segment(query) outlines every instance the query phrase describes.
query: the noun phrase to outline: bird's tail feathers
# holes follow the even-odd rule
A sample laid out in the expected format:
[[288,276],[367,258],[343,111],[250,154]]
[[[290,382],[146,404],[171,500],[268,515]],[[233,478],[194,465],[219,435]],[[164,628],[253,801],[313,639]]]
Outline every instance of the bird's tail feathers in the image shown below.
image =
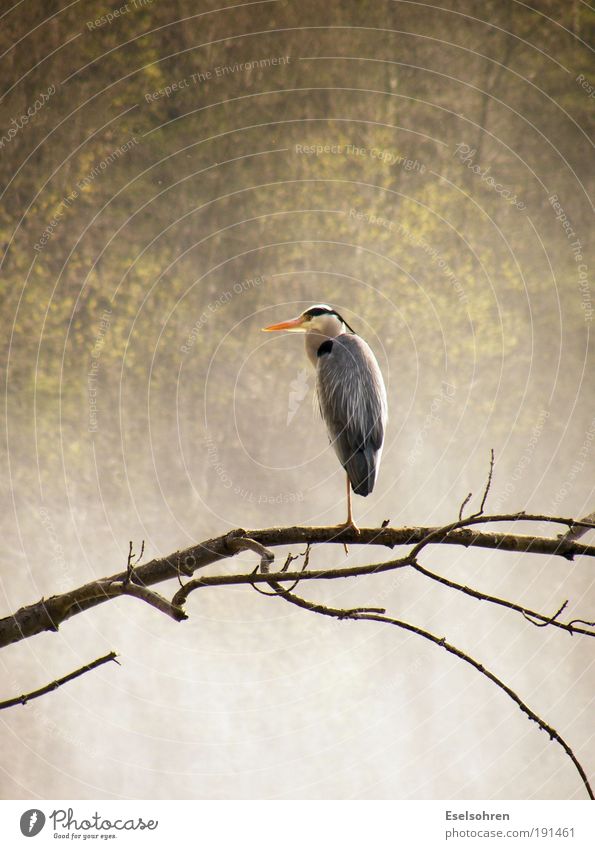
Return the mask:
[[370,494],[373,490],[375,483],[377,467],[377,452],[370,445],[353,453],[348,459],[345,466],[353,491],[357,494],[365,497]]

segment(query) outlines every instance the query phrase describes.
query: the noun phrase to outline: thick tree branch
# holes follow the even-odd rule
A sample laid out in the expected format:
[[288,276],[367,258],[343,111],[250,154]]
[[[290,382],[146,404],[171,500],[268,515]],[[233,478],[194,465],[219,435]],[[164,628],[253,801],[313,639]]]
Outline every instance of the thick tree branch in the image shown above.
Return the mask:
[[113,661],[117,663],[117,653],[113,651],[106,655],[36,690],[20,696],[0,702],[0,710],[12,707],[18,705],[24,705],[28,702],[54,691],[63,685],[104,664]]
[[[238,529],[162,558],[157,558],[145,564],[124,570],[106,578],[22,608],[12,615],[0,620],[0,647],[46,631],[57,631],[60,624],[75,615],[123,594],[122,585],[147,587],[173,578],[179,578],[181,574],[190,576],[199,569],[235,555],[238,551],[234,540],[247,538],[263,546],[325,543],[360,545],[377,545],[392,548],[396,546],[415,545],[403,559],[369,567],[339,570],[318,570],[308,578],[338,578],[385,571],[409,564],[426,545],[442,544],[561,556],[572,561],[577,556],[595,557],[595,545],[586,545],[573,540],[474,530],[473,525],[502,522],[538,522],[592,528],[595,524],[572,519],[532,514],[519,513],[470,517],[443,527],[392,528],[388,527],[355,530],[342,527],[304,527],[274,528],[248,531]],[[287,572],[289,580],[307,579],[305,575]],[[251,583],[238,577],[228,583]],[[199,581],[202,587],[210,584]]]

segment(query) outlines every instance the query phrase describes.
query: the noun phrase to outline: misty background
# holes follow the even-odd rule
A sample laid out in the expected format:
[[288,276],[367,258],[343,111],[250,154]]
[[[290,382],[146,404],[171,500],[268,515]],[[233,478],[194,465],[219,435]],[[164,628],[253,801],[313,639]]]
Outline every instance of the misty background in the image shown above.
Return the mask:
[[[388,386],[390,420],[378,483],[371,497],[353,499],[358,525],[424,525],[454,521],[469,490],[478,508],[493,447],[497,459],[488,512],[528,511],[578,517],[593,510],[595,420],[589,237],[592,232],[593,12],[584,2],[448,2],[184,2],[32,2],[4,9],[0,24],[2,91],[0,126],[1,363],[3,378],[1,614],[124,568],[130,539],[146,561],[238,527],[339,523],[345,516],[344,477],[312,402],[314,377],[298,335],[262,334],[259,328],[321,302],[333,304],[374,349]],[[569,759],[500,692],[470,668],[414,635],[374,623],[330,621],[244,587],[219,587],[190,596],[187,622],[177,624],[132,598],[112,601],[0,653],[0,699],[30,691],[115,648],[121,658],[24,707],[2,712],[1,798],[584,798],[584,789]],[[591,775],[595,762],[592,649],[587,638],[541,627],[400,570],[391,574],[304,586],[304,597],[340,606],[382,605],[393,615],[442,635],[491,669],[564,736]],[[553,615],[566,598],[568,618],[594,619],[593,577],[588,561],[437,546],[424,553],[423,564],[465,584]],[[318,546],[311,553],[314,568],[390,559],[388,550]],[[257,565],[249,552],[207,570],[237,572]],[[563,527],[526,525],[516,531],[555,534]]]

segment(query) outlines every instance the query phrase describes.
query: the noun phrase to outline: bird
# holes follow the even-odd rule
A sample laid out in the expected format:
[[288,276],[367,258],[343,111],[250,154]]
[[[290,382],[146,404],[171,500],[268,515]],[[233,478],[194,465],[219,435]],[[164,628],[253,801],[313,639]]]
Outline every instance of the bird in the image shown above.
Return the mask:
[[264,332],[286,331],[305,333],[305,352],[316,372],[316,393],[319,409],[327,428],[329,439],[346,474],[347,492],[347,521],[338,527],[360,531],[353,519],[351,492],[366,497],[373,491],[379,469],[388,417],[387,394],[382,374],[376,358],[370,347],[353,329],[337,310],[326,304],[315,304],[296,317],[262,328]]

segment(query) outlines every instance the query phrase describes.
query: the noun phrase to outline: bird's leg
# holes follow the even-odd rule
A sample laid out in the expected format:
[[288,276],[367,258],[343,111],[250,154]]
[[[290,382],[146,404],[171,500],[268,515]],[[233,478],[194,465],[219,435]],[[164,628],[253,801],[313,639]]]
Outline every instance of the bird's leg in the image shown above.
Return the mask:
[[[346,522],[340,527],[353,530],[355,534],[359,534],[359,529],[353,519],[352,506],[351,487],[349,477],[350,476],[346,475],[347,499],[347,507],[348,513]],[[345,542],[344,547],[346,555],[349,553],[348,546]]]
[[347,501],[347,507],[348,513],[347,518],[346,527],[356,527],[353,520],[352,509],[352,502],[350,481],[348,475],[346,475]]

